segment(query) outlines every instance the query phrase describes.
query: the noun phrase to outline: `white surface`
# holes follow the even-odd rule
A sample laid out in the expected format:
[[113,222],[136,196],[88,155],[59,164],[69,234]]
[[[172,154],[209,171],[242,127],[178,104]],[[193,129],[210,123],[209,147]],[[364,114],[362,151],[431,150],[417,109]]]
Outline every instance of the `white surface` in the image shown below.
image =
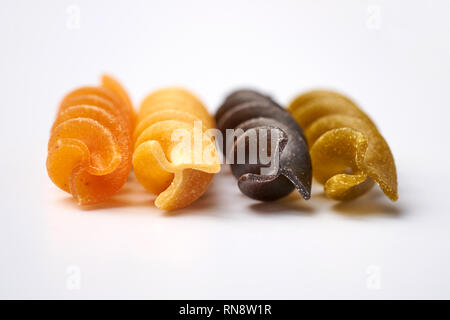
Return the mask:
[[[0,15],[1,152],[0,297],[5,298],[450,298],[449,130],[450,100],[450,26],[448,1],[286,1],[195,1],[2,1]],[[249,85],[270,93],[281,103],[286,103],[298,93],[317,86],[334,88],[350,95],[372,116],[389,143],[396,158],[400,185],[400,201],[391,204],[377,188],[355,202],[342,204],[326,199],[316,184],[311,201],[299,200],[297,194],[275,203],[261,204],[241,195],[227,168],[217,176],[207,194],[194,205],[170,217],[153,207],[152,198],[132,178],[117,197],[94,210],[82,210],[48,180],[45,168],[46,143],[57,105],[62,96],[76,86],[96,83],[103,70],[115,75],[127,86],[136,104],[149,92],[163,85],[176,84],[185,85],[200,95],[213,112],[227,92],[242,85]],[[80,29],[75,28],[67,10],[72,5],[80,9]]]

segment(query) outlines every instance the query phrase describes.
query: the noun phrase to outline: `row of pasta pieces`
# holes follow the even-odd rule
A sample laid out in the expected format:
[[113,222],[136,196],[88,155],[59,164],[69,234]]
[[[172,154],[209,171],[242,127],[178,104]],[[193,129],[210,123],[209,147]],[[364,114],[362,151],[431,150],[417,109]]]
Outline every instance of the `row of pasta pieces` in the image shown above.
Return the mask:
[[307,200],[311,195],[312,178],[324,185],[324,191],[331,198],[338,200],[350,200],[360,196],[377,184],[389,199],[397,201],[397,174],[393,156],[388,145],[373,122],[353,101],[341,94],[332,91],[316,90],[299,95],[285,109],[268,96],[253,90],[238,90],[228,95],[213,118],[201,102],[193,93],[181,88],[166,88],[153,92],[144,99],[136,114],[129,96],[121,84],[111,76],[103,75],[100,85],[82,87],[72,91],[62,99],[51,132],[48,145],[47,169],[49,176],[56,186],[72,195],[79,205],[89,205],[103,202],[118,192],[126,182],[132,168],[140,184],[156,196],[155,205],[164,210],[174,210],[188,206],[204,194],[216,173],[220,171],[221,163],[229,163],[242,193],[256,200],[265,201],[277,200],[296,190]]

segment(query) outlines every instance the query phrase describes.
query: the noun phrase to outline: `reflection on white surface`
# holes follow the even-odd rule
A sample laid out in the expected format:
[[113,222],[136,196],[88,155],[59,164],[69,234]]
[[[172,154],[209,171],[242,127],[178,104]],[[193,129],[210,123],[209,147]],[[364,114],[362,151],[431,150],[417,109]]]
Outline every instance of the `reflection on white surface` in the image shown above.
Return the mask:
[[[196,205],[177,214],[165,214],[152,205],[153,196],[147,193],[132,176],[125,189],[109,203],[87,210],[80,210],[65,193],[48,184],[43,237],[47,271],[44,279],[51,290],[39,291],[44,296],[57,296],[69,298],[87,297],[154,298],[231,298],[270,297],[293,298],[322,297],[418,297],[424,292],[410,291],[419,285],[423,289],[431,286],[436,297],[449,292],[437,278],[434,286],[427,276],[430,269],[442,270],[450,265],[449,259],[443,261],[436,267],[434,262],[442,253],[437,246],[446,245],[442,238],[447,238],[445,229],[435,227],[411,209],[405,210],[403,201],[393,205],[376,189],[353,204],[360,209],[357,213],[350,204],[340,204],[325,198],[320,187],[315,187],[313,200],[306,202],[294,193],[285,199],[264,205],[241,195],[228,169],[224,168],[223,172],[216,177],[210,190]],[[80,290],[68,290],[66,284],[74,274],[67,275],[67,267],[79,267],[82,286]],[[383,270],[382,286],[374,290],[378,278],[373,266]],[[433,239],[424,239],[418,235],[425,232],[435,234]]]

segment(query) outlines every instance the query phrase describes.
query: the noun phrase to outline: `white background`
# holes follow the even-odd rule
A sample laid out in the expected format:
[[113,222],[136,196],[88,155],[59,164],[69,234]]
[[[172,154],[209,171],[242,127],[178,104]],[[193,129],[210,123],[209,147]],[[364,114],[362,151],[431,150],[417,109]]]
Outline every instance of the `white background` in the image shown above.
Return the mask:
[[[1,168],[0,197],[0,298],[387,298],[450,298],[449,122],[450,110],[450,5],[448,1],[189,1],[33,1],[1,0],[0,5]],[[47,139],[58,103],[63,95],[76,86],[97,83],[101,73],[107,71],[117,76],[128,89],[136,106],[149,91],[168,85],[183,85],[197,93],[213,113],[228,92],[240,86],[251,86],[269,93],[285,105],[298,93],[316,87],[332,88],[348,94],[373,118],[390,145],[398,164],[400,201],[391,204],[377,188],[352,203],[337,203],[324,197],[321,186],[315,185],[312,199],[304,202],[296,193],[276,203],[260,203],[244,197],[226,167],[216,177],[208,192],[195,204],[172,215],[165,214],[153,206],[153,198],[131,177],[118,196],[91,210],[77,208],[69,196],[55,187],[48,178],[45,167]],[[78,9],[80,13],[79,26],[75,15]]]

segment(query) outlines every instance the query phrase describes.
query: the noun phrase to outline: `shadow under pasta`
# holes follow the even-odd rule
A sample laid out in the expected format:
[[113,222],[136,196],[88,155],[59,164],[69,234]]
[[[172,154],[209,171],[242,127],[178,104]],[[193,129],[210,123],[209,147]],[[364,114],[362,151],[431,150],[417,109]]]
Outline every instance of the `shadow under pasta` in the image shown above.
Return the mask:
[[404,212],[399,204],[393,204],[383,196],[383,193],[377,189],[373,189],[363,196],[354,200],[344,201],[337,203],[332,207],[335,212],[344,216],[353,217],[386,216],[395,218],[403,216]]

